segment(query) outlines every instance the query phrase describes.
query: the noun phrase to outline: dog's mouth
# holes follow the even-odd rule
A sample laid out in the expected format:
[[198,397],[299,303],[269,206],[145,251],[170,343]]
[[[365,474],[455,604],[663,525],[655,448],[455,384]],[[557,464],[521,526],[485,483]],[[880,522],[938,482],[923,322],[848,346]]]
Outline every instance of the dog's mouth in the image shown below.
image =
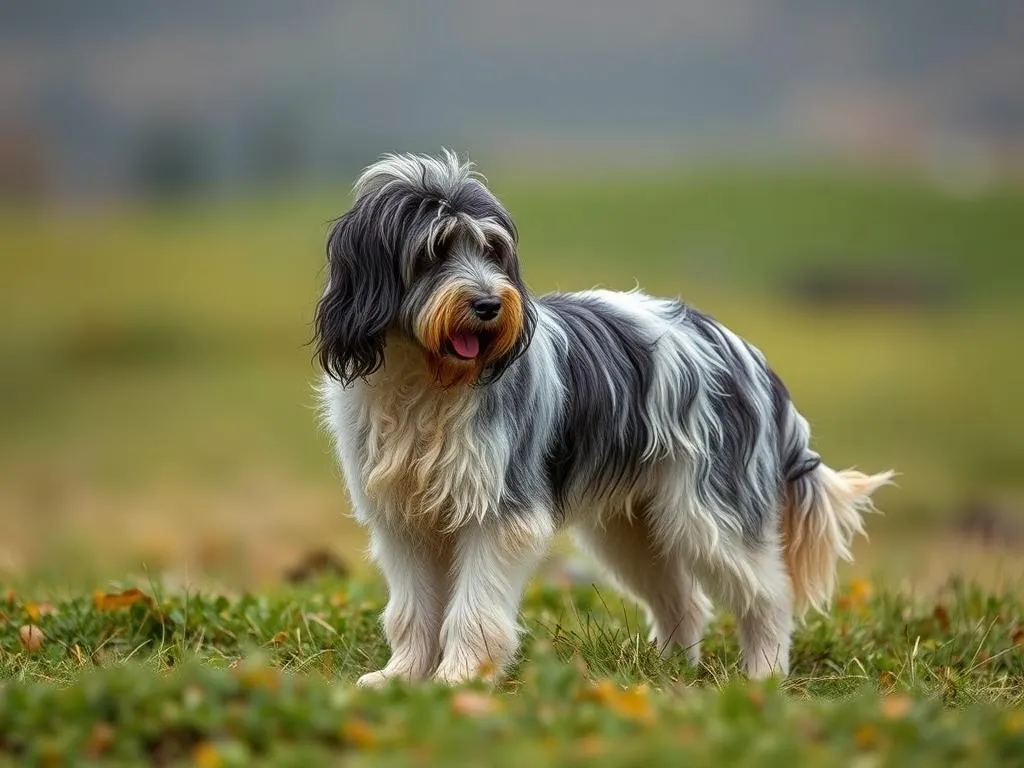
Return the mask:
[[458,332],[450,335],[445,343],[445,353],[462,361],[470,361],[475,360],[485,353],[490,340],[487,334],[472,332]]

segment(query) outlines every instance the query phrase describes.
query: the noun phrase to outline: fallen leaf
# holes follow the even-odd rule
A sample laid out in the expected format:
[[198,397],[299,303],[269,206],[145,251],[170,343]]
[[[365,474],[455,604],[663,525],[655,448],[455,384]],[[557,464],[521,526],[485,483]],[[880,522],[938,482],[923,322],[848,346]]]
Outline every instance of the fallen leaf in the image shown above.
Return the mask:
[[1018,627],[1012,632],[1011,636],[1011,640],[1015,646],[1021,647],[1024,646],[1024,627]]
[[210,742],[200,742],[194,749],[192,753],[193,763],[199,768],[219,768],[225,763],[215,745]]
[[869,600],[873,593],[873,588],[869,580],[858,578],[851,581],[850,586],[849,595],[851,604],[855,606],[862,606]]
[[861,724],[855,733],[855,740],[858,746],[862,749],[869,749],[875,745],[877,741],[877,734],[873,726],[866,724]]
[[950,617],[947,609],[942,604],[937,604],[933,611],[933,616],[939,625],[940,629],[943,631],[947,631],[950,625]]
[[890,696],[882,700],[880,707],[884,717],[891,720],[896,720],[901,719],[907,715],[912,707],[912,700],[906,696],[899,695],[895,696]]
[[627,689],[623,689],[610,680],[602,680],[590,689],[589,697],[603,704],[621,716],[640,721],[648,722],[653,720],[654,714],[648,695],[648,688],[643,685]]
[[29,619],[34,623],[38,623],[43,617],[55,614],[57,612],[55,607],[51,604],[47,603],[38,603],[30,601],[24,604],[24,609]]
[[283,630],[276,633],[271,640],[272,645],[281,645],[287,642],[289,637],[288,633]]
[[109,751],[114,742],[116,737],[116,733],[111,725],[105,722],[101,722],[96,724],[93,728],[86,746],[86,750],[90,757],[96,758],[101,757]]
[[500,710],[501,704],[495,697],[472,691],[459,691],[453,697],[451,703],[453,711],[457,714],[472,717],[481,717]]
[[42,647],[45,637],[41,629],[34,625],[24,625],[19,630],[19,639],[23,647],[30,652],[36,652]]
[[581,738],[577,743],[577,753],[580,757],[589,758],[597,757],[603,754],[606,750],[606,746],[604,741],[598,734],[590,734]]
[[341,738],[346,743],[359,748],[368,749],[374,747],[377,742],[377,738],[371,726],[363,720],[353,719],[345,722],[341,728]]
[[111,611],[129,607],[137,603],[142,602],[152,604],[152,599],[140,590],[133,588],[120,593],[107,593],[100,591],[94,592],[93,597],[94,606],[99,610],[104,611]]

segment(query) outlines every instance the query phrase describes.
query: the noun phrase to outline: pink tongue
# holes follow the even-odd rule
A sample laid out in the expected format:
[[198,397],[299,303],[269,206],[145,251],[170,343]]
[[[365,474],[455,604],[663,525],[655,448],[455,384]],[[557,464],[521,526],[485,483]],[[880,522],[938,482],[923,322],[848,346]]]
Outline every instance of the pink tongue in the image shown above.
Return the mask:
[[450,340],[453,349],[460,357],[470,359],[475,358],[479,353],[479,338],[474,334],[464,334],[460,333],[451,335]]

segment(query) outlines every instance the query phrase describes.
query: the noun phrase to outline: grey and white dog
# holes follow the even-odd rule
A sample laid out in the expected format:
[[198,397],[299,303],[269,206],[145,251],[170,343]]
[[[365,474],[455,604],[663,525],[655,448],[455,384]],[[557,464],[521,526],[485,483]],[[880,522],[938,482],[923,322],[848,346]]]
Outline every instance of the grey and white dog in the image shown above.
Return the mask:
[[556,531],[568,526],[623,590],[645,606],[653,640],[666,655],[677,645],[696,663],[709,607],[705,592],[736,613],[745,670],[752,677],[787,673],[793,616],[809,606],[823,608],[833,591],[837,558],[847,558],[873,492],[892,477],[832,470],[809,448],[809,428],[761,353],[706,315],[675,300],[601,290],[533,297],[520,278],[516,229],[507,211],[468,165],[446,151],[441,157],[391,155],[368,167],[355,185],[355,205],[332,226],[327,247],[329,279],[315,315],[317,353],[325,374],[321,395],[328,430],[333,434],[357,519],[370,530],[372,556],[383,572],[390,592],[382,623],[393,654],[384,668],[361,677],[360,685],[379,685],[393,678],[458,682],[479,674],[499,673],[517,649],[517,614],[523,588]]

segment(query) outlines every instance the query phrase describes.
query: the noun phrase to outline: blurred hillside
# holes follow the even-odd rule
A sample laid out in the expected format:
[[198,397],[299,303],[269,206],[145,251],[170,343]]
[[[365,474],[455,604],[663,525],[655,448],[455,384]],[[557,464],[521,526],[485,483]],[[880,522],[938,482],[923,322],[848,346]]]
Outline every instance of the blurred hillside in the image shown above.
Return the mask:
[[[348,205],[344,187],[228,200],[54,211],[1,208],[0,298],[5,320],[0,331],[0,574],[148,571],[249,582],[278,579],[307,550],[325,546],[359,564],[365,536],[343,517],[347,501],[327,439],[316,426],[309,322],[321,287],[324,237],[329,221]],[[732,171],[620,174],[609,180],[538,182],[532,175],[490,174],[521,228],[523,271],[532,290],[635,287],[683,297],[726,322],[765,352],[813,426],[817,447],[833,466],[900,470],[899,487],[879,494],[886,517],[871,520],[872,541],[858,543],[859,568],[931,584],[958,570],[986,580],[1024,573],[1024,412],[1016,404],[1024,387],[1024,365],[1015,353],[1024,323],[1024,283],[1019,253],[1024,237],[1024,191],[1010,186],[965,199],[892,176],[798,171]]]
[[241,0],[172,3],[99,0],[87,4],[46,0],[5,4],[0,19],[0,191],[78,197],[113,192],[177,193],[306,178],[345,178],[382,151],[452,146],[491,162],[538,168],[590,165],[629,167],[712,154],[729,158],[776,153],[799,156],[839,156],[925,166],[944,175],[952,169],[974,184],[1020,170],[1024,161],[1024,5],[1007,0],[938,4],[921,0],[892,4],[794,0],[694,0],[477,2],[469,0],[353,2]]

